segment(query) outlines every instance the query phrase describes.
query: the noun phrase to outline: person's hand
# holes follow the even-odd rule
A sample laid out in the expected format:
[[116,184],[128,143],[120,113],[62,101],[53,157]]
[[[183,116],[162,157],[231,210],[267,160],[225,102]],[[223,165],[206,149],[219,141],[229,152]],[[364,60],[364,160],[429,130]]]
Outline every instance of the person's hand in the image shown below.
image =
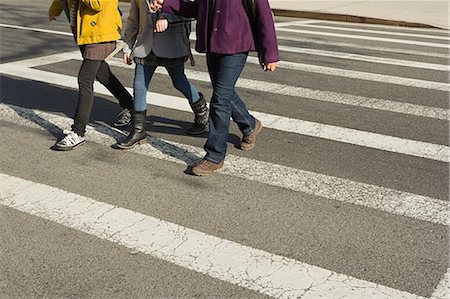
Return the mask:
[[131,65],[132,64],[131,55],[130,53],[124,53],[123,56],[123,62],[128,65]]
[[50,15],[48,17],[50,22],[54,20],[56,20],[56,16]]
[[278,62],[269,62],[271,63],[266,63],[262,65],[264,71],[275,71],[275,70],[277,66]]
[[164,0],[153,0],[150,5],[150,9],[153,11],[157,11],[161,9],[163,4]]
[[163,32],[168,29],[168,24],[169,24],[167,19],[164,18],[157,21],[156,24],[154,31],[157,32]]

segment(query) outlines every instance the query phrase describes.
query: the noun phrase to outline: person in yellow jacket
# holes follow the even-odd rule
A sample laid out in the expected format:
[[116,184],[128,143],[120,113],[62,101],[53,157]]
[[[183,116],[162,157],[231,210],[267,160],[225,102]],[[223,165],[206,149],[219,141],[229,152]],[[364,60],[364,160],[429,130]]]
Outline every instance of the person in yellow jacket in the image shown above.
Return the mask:
[[122,22],[117,0],[54,0],[49,9],[49,21],[54,20],[64,11],[69,21],[75,39],[80,49],[83,59],[78,76],[79,91],[77,108],[71,130],[64,131],[65,137],[54,145],[55,150],[70,150],[84,143],[86,127],[90,116],[94,100],[93,85],[95,78],[106,87],[118,100],[123,110],[115,124],[117,126],[127,125],[130,119],[129,115],[132,104],[132,97],[118,79],[114,76],[105,60],[116,48],[116,42],[121,36]]

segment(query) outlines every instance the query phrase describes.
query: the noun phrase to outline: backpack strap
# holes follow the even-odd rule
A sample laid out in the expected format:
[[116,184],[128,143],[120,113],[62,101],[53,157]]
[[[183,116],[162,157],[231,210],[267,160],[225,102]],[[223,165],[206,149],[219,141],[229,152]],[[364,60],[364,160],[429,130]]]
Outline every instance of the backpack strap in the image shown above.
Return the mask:
[[262,60],[262,56],[259,50],[260,48],[260,43],[259,39],[257,35],[256,24],[256,19],[257,15],[256,8],[256,0],[242,0],[243,5],[249,19],[250,25],[254,40],[255,44],[256,51],[258,55],[258,59],[260,64],[262,65],[263,64]]
[[243,5],[249,19],[252,26],[253,28],[256,18],[256,5],[255,0],[242,0]]

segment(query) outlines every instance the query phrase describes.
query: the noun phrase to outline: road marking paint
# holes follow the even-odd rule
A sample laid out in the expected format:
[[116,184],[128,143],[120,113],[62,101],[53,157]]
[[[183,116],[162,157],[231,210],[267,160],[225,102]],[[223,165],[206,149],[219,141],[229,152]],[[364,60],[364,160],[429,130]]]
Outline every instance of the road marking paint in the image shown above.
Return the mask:
[[312,20],[313,19],[309,20],[293,21],[279,22],[275,22],[275,27],[278,28],[290,26],[300,25],[305,24],[312,24],[319,23],[322,21],[320,20]]
[[333,25],[339,27],[339,26],[352,27],[378,28],[381,28],[389,30],[394,30],[397,32],[420,32],[426,34],[432,33],[449,34],[449,32],[447,29],[431,28],[410,27],[402,26],[397,26],[378,24],[359,23],[355,22],[347,22],[343,23],[342,21],[320,20],[317,20],[321,22],[320,23]]
[[293,47],[280,45],[278,47],[280,51],[287,51],[285,52],[304,54],[320,56],[330,57],[342,59],[368,62],[381,64],[394,65],[406,67],[426,69],[433,70],[444,71],[449,72],[450,68],[448,64],[440,64],[426,63],[407,60],[385,58],[374,56],[355,54],[350,53],[329,51],[306,48]]
[[[440,108],[393,101],[346,94],[336,92],[315,90],[301,87],[259,81],[250,79],[240,78],[236,84],[236,87],[282,95],[305,98],[318,101],[329,102],[379,110],[423,117],[440,119],[445,120],[449,120],[449,110]],[[207,73],[186,69],[186,75],[192,80],[204,82],[210,82],[210,78]],[[121,59],[114,59],[107,62],[112,66],[134,69],[134,66],[124,65]],[[165,69],[159,68],[154,72],[158,74],[169,75]],[[256,57],[253,62],[257,62]]]
[[[419,157],[445,162],[449,162],[450,150],[448,146],[429,143],[363,131],[296,119],[253,111],[252,114],[263,122],[265,127],[292,133],[299,134],[331,140],[376,149]],[[3,64],[0,70],[0,73],[5,73],[23,78],[76,89],[78,88],[77,78],[70,76],[17,66],[13,64]],[[190,107],[185,99],[159,94],[151,93],[147,95],[147,101],[149,104],[183,111],[191,111]],[[109,91],[102,85],[96,81],[95,89],[98,94],[111,95]],[[127,89],[132,92],[131,88]]]
[[73,36],[73,34],[68,32],[65,32],[50,30],[38,28],[21,26],[6,24],[0,24],[0,27],[16,29],[31,31],[46,33],[61,35],[68,36]]
[[82,60],[81,52],[78,49],[77,51],[65,52],[36,57],[13,62],[4,64],[0,64],[0,66],[9,65],[14,65],[22,67],[31,68],[62,62],[74,59],[78,60]]
[[[316,44],[325,45],[332,45],[346,47],[356,48],[369,50],[373,50],[387,52],[391,52],[405,54],[418,55],[435,57],[448,58],[450,55],[445,53],[434,53],[418,51],[415,51],[407,49],[398,49],[379,47],[368,46],[359,44],[343,43],[328,41],[320,41],[311,39],[307,39],[302,37],[286,37],[278,36],[279,39],[289,40],[296,41],[302,41]],[[0,24],[0,27],[12,28],[40,32],[50,33],[54,34],[72,36],[71,33],[56,31],[30,27],[18,26],[6,24]],[[292,51],[290,49],[295,49],[295,47],[286,47],[280,46],[280,49],[284,47],[283,51],[294,52],[298,52],[298,50]],[[191,36],[191,40],[195,41],[195,36]]]
[[[358,71],[354,71],[346,69],[321,66],[311,64],[307,64],[285,61],[280,61],[279,66],[277,67],[299,71],[315,73],[347,78],[391,84],[413,87],[443,91],[450,91],[450,83],[433,81],[410,78],[388,75]],[[250,63],[259,65],[259,61],[257,57],[249,56],[247,60]]]
[[59,189],[0,173],[0,180],[2,187],[0,191],[0,203],[4,206],[30,214],[132,249],[154,257],[215,278],[230,283],[277,298],[371,298],[375,299],[386,298],[420,298],[422,297],[388,287],[341,274],[285,257],[276,255],[227,240],[117,206],[105,203]]
[[[269,185],[324,198],[374,209],[393,214],[438,224],[450,225],[450,211],[448,203],[438,199],[364,183],[357,182],[349,180],[271,163],[232,155],[228,154],[225,165],[221,172],[223,174],[228,175]],[[134,148],[129,151],[150,157],[186,165],[194,165],[206,152],[201,148],[147,136],[147,143]],[[69,128],[72,123],[70,118],[60,116],[36,110],[9,105],[0,104],[0,116],[4,121],[48,131],[54,133],[60,133],[57,128]],[[110,146],[126,136],[126,132],[96,124],[88,124],[86,136],[87,140],[106,146]]]
[[430,57],[441,58],[449,58],[450,56],[448,52],[446,53],[426,52],[408,49],[403,49],[382,47],[366,45],[361,43],[348,43],[333,41],[323,41],[306,37],[302,35],[297,36],[277,36],[277,38],[283,40],[315,44],[317,45],[334,46],[350,48],[359,49],[370,51],[379,51],[383,52],[396,53],[404,55],[413,55]]
[[[301,87],[291,86],[242,78],[240,78],[236,85],[237,87],[278,94],[296,97],[307,98],[313,100],[349,105],[366,108],[430,118],[449,120],[449,111],[446,109],[392,101],[388,100],[364,97],[328,91],[315,90]],[[72,52],[56,54],[35,58],[15,62],[11,64],[26,67],[35,67],[57,62],[74,59],[79,60],[82,58],[78,50]],[[186,69],[185,71],[189,79],[204,82],[210,82],[209,75],[202,72]],[[134,69],[134,66],[125,65],[121,59],[114,58],[107,62],[112,66],[124,68]],[[164,69],[158,68],[155,73],[166,75],[168,74]],[[195,53],[197,56],[202,54]]]
[[[402,77],[357,71],[348,70],[346,69],[336,68],[307,64],[284,61],[280,61],[279,67],[298,71],[315,73],[340,77],[377,82],[382,83],[399,85],[413,87],[443,91],[450,91],[450,84],[447,83]],[[254,64],[259,64],[258,58],[256,57],[249,56],[248,61]]]
[[450,299],[450,268],[449,268],[442,279],[441,280],[430,298],[431,299]]
[[302,30],[285,28],[278,28],[276,32],[285,32],[301,34],[306,34],[318,36],[326,36],[346,38],[353,39],[374,41],[385,42],[397,44],[405,44],[410,45],[431,47],[440,48],[444,48],[448,49],[450,46],[448,43],[441,43],[425,42],[410,40],[397,39],[376,37],[351,34],[344,34],[324,32],[306,30]]
[[[392,36],[402,36],[418,38],[433,39],[443,40],[447,41],[450,40],[450,36],[432,35],[428,34],[412,33],[402,32],[386,31],[382,31],[366,29],[357,28],[341,27],[322,25],[302,24],[295,24],[302,27],[322,29],[330,29],[335,31],[358,32],[376,34],[382,34]],[[441,33],[446,33],[443,29]]]

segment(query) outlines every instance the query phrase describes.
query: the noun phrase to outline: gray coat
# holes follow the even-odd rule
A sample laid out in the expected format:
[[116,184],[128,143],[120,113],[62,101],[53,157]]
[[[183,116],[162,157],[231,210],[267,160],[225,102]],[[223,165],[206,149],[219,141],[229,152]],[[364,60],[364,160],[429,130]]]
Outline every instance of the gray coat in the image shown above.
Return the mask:
[[[150,13],[149,7],[146,0],[131,0],[131,4],[129,16],[127,20],[124,40],[127,44],[124,48],[124,53],[128,53],[132,52],[133,56],[139,58],[144,58],[148,56],[152,50],[156,56],[164,58],[178,58],[188,55],[188,45],[186,37],[185,28],[183,23],[169,24],[168,29],[164,32],[158,33],[154,32],[155,23],[157,18],[156,13]],[[182,21],[183,18],[174,16],[169,14],[163,14],[168,19],[169,23]]]

